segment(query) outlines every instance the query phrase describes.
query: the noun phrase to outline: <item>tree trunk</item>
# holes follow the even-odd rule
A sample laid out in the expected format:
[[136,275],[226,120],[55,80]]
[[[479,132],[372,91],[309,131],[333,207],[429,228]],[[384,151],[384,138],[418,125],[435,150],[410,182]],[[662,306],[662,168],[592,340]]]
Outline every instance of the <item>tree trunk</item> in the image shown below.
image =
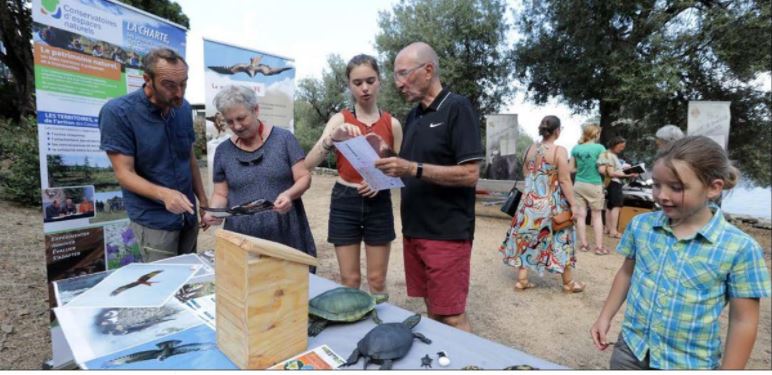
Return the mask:
[[600,141],[601,144],[606,145],[610,139],[617,135],[617,130],[611,124],[618,119],[619,115],[620,105],[618,101],[610,101],[601,99],[599,103],[600,119],[600,125],[602,129]]

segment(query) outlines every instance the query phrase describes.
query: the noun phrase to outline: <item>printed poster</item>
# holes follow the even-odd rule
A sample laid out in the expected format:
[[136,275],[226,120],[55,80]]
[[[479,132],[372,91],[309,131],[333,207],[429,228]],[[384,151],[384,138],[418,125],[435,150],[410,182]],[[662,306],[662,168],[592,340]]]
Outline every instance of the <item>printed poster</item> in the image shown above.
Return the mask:
[[687,135],[704,135],[714,140],[726,150],[728,146],[731,116],[730,107],[731,102],[725,101],[690,101],[688,107],[688,120]]
[[[100,134],[98,124],[99,110],[109,100],[140,88],[143,84],[141,58],[153,47],[169,47],[185,57],[187,29],[116,1],[100,0],[31,0],[33,45],[42,201],[41,221],[46,238],[46,250],[49,282],[78,275],[84,275],[116,268],[138,260],[138,252],[133,250],[132,238],[125,234],[128,222],[121,192],[106,154],[99,150]],[[55,305],[54,290],[49,283],[50,305]],[[62,365],[67,361],[54,358],[53,366]]]
[[495,114],[486,116],[486,161],[484,174],[484,178],[495,180],[516,180],[519,167],[518,151],[516,147],[518,136],[518,118],[516,114]]

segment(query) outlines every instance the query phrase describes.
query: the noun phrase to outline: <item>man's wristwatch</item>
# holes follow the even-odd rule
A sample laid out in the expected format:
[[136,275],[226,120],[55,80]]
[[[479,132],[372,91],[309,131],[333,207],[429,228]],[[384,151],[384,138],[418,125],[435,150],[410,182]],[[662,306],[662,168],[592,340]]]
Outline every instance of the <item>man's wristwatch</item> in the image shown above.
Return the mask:
[[416,179],[420,179],[422,177],[423,169],[423,163],[419,162],[418,161],[416,168],[416,173],[415,177]]

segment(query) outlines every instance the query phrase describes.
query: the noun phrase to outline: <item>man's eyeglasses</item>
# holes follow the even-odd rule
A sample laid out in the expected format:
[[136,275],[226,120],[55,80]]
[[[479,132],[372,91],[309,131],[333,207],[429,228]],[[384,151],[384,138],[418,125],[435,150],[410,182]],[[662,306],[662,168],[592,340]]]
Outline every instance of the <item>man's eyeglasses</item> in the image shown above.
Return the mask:
[[413,68],[405,70],[405,69],[397,71],[394,72],[393,76],[395,80],[403,80],[406,78],[415,71],[427,65],[427,63],[423,63]]

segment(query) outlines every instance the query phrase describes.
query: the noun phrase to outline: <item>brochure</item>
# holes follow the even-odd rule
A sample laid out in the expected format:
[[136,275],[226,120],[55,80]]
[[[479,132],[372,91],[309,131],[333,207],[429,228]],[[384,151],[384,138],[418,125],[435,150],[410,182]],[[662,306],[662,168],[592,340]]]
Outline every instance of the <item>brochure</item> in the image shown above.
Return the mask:
[[268,368],[270,370],[327,370],[336,369],[346,361],[336,353],[327,345],[322,345],[285,361]]
[[216,217],[223,217],[245,215],[250,215],[266,211],[273,209],[273,202],[263,199],[258,199],[256,200],[229,208],[219,208],[201,207],[206,211]]
[[374,147],[365,136],[358,136],[342,142],[335,142],[336,148],[362,177],[372,189],[377,191],[395,188],[400,188],[404,186],[400,178],[388,176],[375,167],[375,161],[381,157]]
[[632,173],[641,174],[646,172],[645,165],[644,163],[641,163],[634,166],[624,169],[623,168],[623,172],[626,174],[630,174]]

